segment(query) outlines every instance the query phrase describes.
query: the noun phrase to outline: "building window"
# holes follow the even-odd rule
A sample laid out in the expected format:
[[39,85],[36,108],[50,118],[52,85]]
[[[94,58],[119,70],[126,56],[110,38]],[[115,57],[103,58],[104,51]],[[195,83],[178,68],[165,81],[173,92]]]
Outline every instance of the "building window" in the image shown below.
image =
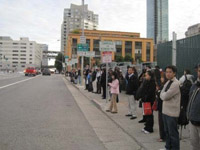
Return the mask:
[[139,63],[140,61],[141,63],[142,57],[142,42],[135,42],[135,61]]
[[127,54],[132,56],[132,41],[125,41],[125,55],[127,55]]
[[22,52],[27,52],[25,51],[19,51]]
[[26,43],[21,43],[21,45],[26,45]]
[[11,52],[18,52],[18,50],[14,50]]
[[12,62],[14,64],[18,64],[18,62],[14,62],[16,61]]
[[150,55],[151,57],[150,53],[150,50],[151,44],[152,43],[148,42],[146,44],[146,61],[150,61]]
[[21,65],[21,67],[26,67],[23,65]]
[[11,56],[18,56],[18,54],[14,54]]
[[26,58],[20,58],[20,60],[26,60]]
[[19,56],[26,56],[26,54],[22,54]]
[[22,64],[26,64],[26,62],[19,62]]
[[12,58],[12,60],[18,60],[18,58]]
[[21,49],[26,49],[26,47],[21,47]]
[[100,40],[93,40],[93,52],[94,50],[96,55],[100,55],[99,46],[99,44]]
[[13,45],[18,45],[18,43],[13,43]]
[[29,55],[32,56],[32,54]]
[[121,56],[122,54],[122,41],[115,41],[116,47],[116,55]]

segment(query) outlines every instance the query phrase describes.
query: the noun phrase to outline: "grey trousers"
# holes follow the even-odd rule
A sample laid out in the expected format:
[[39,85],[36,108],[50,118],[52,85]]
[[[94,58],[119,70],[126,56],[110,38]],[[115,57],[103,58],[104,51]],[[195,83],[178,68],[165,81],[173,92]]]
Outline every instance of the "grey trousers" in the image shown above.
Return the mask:
[[136,112],[137,106],[136,107],[137,103],[136,105],[136,99],[135,101],[134,95],[127,95],[128,99],[128,102],[129,106],[128,104],[129,110],[129,114],[130,114],[135,117],[136,116]]
[[200,150],[200,126],[194,126],[191,122],[189,126],[190,128],[190,136],[191,146],[191,150]]

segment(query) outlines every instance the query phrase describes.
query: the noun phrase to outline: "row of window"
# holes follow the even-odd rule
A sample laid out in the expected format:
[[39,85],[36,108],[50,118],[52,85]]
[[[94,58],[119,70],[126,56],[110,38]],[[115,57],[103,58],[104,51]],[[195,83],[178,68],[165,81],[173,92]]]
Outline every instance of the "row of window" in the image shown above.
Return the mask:
[[[27,43],[6,43],[0,42],[0,45],[4,45],[5,43],[5,45],[9,44],[16,45],[27,45]],[[28,44],[31,45],[33,45],[33,43]]]

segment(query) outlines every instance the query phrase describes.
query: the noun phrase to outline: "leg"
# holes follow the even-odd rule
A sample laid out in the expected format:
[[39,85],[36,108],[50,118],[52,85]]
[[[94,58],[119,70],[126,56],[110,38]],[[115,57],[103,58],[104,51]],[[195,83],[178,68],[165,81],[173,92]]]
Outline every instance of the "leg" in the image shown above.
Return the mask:
[[117,97],[117,94],[112,94],[112,99],[114,108],[114,112],[118,112],[117,107],[116,101]]
[[146,116],[146,121],[145,128],[144,129],[149,132],[152,133],[153,131],[153,123],[154,125],[153,115],[148,115],[150,116]]
[[110,110],[111,113],[113,109],[113,97],[111,100],[109,111]]
[[164,129],[166,137],[166,141],[165,148],[168,150],[170,149],[170,145],[169,132],[168,128],[167,119],[166,120],[167,116],[163,114],[162,115],[163,117]]
[[162,112],[159,111],[158,114],[159,127],[160,139],[165,140],[166,136],[165,137],[164,125],[163,121]]
[[136,113],[137,115],[136,109],[137,111],[136,101],[134,96],[132,96],[132,114],[133,116],[137,116]]
[[175,150],[180,150],[180,145],[179,134],[177,126],[177,118],[173,117],[172,117],[165,115],[168,126],[169,141],[170,143],[170,149]]
[[191,150],[200,150],[200,135],[199,137],[200,132],[198,131],[200,131],[200,127],[198,127],[194,126],[191,122],[189,125],[190,131],[190,136],[191,146]]

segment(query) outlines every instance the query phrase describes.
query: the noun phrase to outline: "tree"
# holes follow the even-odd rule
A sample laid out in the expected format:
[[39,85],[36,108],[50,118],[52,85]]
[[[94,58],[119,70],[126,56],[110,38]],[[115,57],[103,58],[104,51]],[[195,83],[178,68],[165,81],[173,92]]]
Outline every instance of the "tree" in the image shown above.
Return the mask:
[[124,59],[124,61],[129,62],[133,62],[134,60],[131,55],[127,54]]
[[124,60],[124,58],[123,57],[119,55],[115,55],[115,61],[118,62],[123,62]]
[[62,63],[62,61],[63,63],[65,59],[63,54],[61,53],[59,53],[56,57],[55,63],[55,67],[59,72],[59,73],[63,70]]

